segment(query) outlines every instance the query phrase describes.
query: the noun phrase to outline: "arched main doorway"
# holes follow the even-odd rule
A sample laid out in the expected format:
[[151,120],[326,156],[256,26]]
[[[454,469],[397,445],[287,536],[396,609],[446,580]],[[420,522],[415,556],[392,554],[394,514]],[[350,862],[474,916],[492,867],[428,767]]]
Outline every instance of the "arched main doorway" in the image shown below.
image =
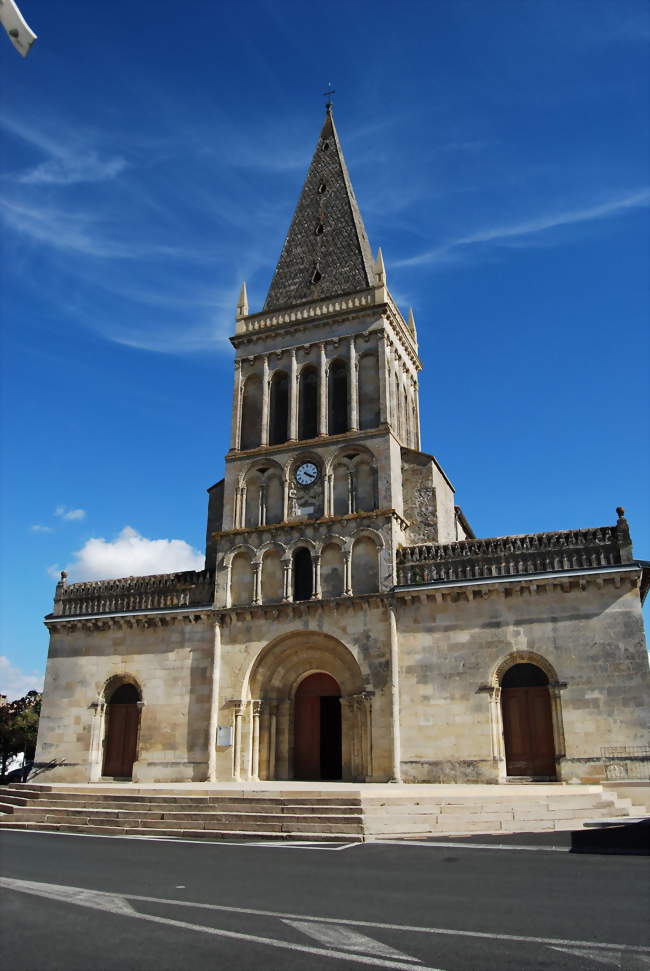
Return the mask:
[[303,679],[296,692],[294,710],[294,775],[297,780],[340,780],[342,773],[342,747],[340,687],[334,678],[324,673],[314,673]]
[[134,684],[122,684],[111,695],[107,705],[107,724],[102,775],[130,779],[133,773],[133,767],[136,757],[140,709],[140,693]]
[[507,775],[556,779],[556,759],[551,702],[548,677],[540,667],[531,663],[520,663],[509,667],[501,681],[501,703]]

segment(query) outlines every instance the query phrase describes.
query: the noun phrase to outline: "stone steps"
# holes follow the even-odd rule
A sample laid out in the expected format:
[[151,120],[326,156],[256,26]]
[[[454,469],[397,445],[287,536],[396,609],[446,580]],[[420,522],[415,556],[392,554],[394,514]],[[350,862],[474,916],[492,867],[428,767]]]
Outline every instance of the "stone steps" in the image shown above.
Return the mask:
[[330,832],[288,832],[270,831],[258,828],[254,831],[246,830],[235,830],[164,828],[158,829],[91,824],[87,825],[59,823],[23,822],[12,823],[0,819],[0,828],[92,835],[140,837],[167,837],[171,838],[213,841],[273,840],[344,843],[363,842],[364,838],[361,834]]
[[48,831],[112,835],[157,836],[213,840],[235,839],[294,840],[353,842],[391,838],[395,839],[578,829],[599,818],[625,818],[644,814],[627,799],[622,799],[598,786],[566,787],[558,785],[518,786],[508,790],[500,786],[438,786],[410,788],[404,785],[383,793],[369,786],[337,793],[331,789],[279,791],[275,789],[226,790],[186,789],[147,790],[142,787],[56,786],[15,784],[0,789],[0,828],[40,829]]

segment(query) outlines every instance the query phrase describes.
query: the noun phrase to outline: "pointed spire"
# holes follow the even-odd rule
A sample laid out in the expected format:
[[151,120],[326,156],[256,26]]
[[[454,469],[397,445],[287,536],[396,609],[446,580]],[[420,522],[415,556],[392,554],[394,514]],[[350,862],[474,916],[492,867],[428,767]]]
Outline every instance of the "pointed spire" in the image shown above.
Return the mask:
[[416,336],[416,330],[413,311],[411,307],[409,307],[407,323],[408,328],[415,338]]
[[332,115],[331,105],[328,105],[325,120],[297,206],[274,275],[264,306],[265,312],[312,300],[332,297],[367,289],[375,285],[372,255],[362,218],[355,198]]
[[380,287],[386,286],[386,274],[381,247],[379,247],[377,251],[377,257],[374,264],[375,286]]
[[248,315],[248,301],[246,283],[244,280],[241,287],[239,298],[237,306],[236,318],[240,319]]

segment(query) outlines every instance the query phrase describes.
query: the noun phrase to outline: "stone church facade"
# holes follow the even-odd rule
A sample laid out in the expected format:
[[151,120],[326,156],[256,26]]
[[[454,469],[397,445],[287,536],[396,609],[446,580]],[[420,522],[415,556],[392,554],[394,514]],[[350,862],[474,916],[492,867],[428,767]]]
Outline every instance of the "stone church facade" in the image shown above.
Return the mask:
[[237,308],[231,441],[224,478],[209,490],[205,570],[70,585],[63,573],[47,623],[50,641],[37,759],[46,780],[72,783],[126,778],[138,782],[336,779],[361,782],[504,782],[511,778],[588,782],[648,775],[650,677],[640,608],[649,579],[648,565],[635,559],[622,508],[615,523],[597,528],[477,539],[455,499],[453,486],[433,456],[421,450],[418,387],[421,366],[413,314],[403,317],[389,293],[381,251],[373,257],[329,109],[262,312],[250,313],[244,285]]

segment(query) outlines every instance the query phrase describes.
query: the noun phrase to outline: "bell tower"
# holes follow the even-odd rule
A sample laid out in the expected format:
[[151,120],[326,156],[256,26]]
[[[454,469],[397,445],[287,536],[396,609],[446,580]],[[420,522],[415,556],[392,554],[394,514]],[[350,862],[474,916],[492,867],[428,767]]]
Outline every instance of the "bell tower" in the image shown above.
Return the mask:
[[351,182],[329,104],[325,120],[262,311],[250,313],[245,283],[237,305],[235,335],[230,339],[236,351],[231,436],[224,483],[211,493],[208,555],[217,565],[217,605],[224,607],[346,597],[387,591],[395,584],[395,551],[400,543],[427,540],[434,543],[459,538],[451,486],[433,458],[420,452],[418,376],[421,366],[412,311],[405,320],[389,293],[381,250],[373,255]]

